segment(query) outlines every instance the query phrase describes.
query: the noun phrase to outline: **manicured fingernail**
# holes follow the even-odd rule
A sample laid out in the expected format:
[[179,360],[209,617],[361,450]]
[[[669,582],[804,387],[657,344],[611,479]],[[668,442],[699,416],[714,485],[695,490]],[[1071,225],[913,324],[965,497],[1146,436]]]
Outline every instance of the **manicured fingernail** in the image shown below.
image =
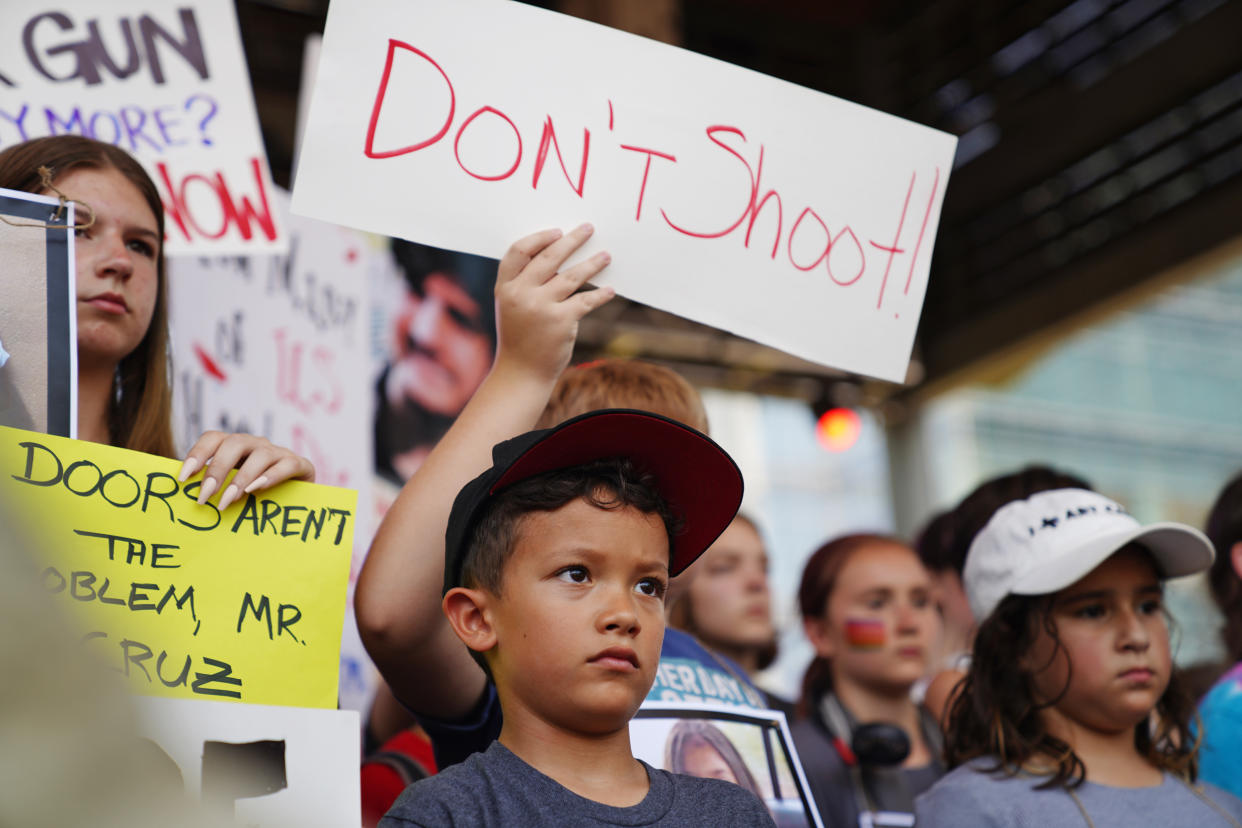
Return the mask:
[[265,476],[260,476],[251,482],[244,490],[247,494],[262,488],[268,484],[268,478]]
[[598,261],[604,264],[610,263],[612,256],[607,252],[600,252],[597,256]]
[[191,476],[199,467],[199,461],[194,457],[188,457],[184,462],[178,477],[179,482],[183,482]]
[[207,478],[202,482],[197,502],[201,505],[205,504],[207,500],[218,487],[218,483],[215,478]]
[[594,227],[590,222],[580,225],[579,230],[586,233],[591,233],[594,231]]
[[238,489],[236,485],[230,484],[221,496],[218,503],[218,509],[223,512],[228,506],[238,496]]

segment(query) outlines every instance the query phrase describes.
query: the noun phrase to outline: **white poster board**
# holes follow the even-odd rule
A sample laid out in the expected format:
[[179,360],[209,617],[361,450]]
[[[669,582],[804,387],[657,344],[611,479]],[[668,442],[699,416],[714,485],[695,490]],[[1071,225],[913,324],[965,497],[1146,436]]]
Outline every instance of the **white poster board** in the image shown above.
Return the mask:
[[156,744],[180,772],[187,796],[201,802],[208,816],[252,828],[337,828],[360,825],[359,720],[357,712],[145,697],[135,698],[141,734]]
[[42,135],[78,134],[114,144],[137,156],[154,180],[166,207],[166,253],[283,252],[286,244],[272,197],[272,182],[260,134],[232,0],[64,0],[0,4],[0,149]]
[[288,215],[288,195],[277,188],[271,202],[288,227],[290,254],[208,258],[182,257],[169,262],[169,308],[174,360],[174,435],[183,452],[207,429],[257,433],[310,459],[316,468],[316,482],[356,490],[359,494],[342,656],[342,701],[345,707],[362,707],[373,688],[372,669],[357,639],[352,610],[352,588],[371,538],[372,426],[367,288],[372,268],[390,268],[385,242],[353,230]]
[[599,280],[633,299],[737,333],[820,363],[892,380],[903,379],[923,300],[934,239],[956,142],[952,136],[814,91],[656,42],[515,2],[491,0],[355,0],[330,6],[316,87],[295,186],[295,212],[450,249],[499,258],[512,241],[538,229],[591,221],[598,231],[585,253],[607,248],[614,260]]

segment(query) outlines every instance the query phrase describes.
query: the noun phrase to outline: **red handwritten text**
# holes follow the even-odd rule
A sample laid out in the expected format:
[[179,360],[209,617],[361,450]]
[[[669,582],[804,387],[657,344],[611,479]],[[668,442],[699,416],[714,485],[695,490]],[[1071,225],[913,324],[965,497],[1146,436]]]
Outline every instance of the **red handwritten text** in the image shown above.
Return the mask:
[[[902,192],[893,192],[892,224],[883,228],[852,226],[850,221],[841,221],[842,207],[838,202],[831,211],[809,204],[790,204],[777,187],[763,181],[767,146],[752,139],[741,126],[717,123],[704,127],[705,147],[655,147],[617,142],[617,149],[644,156],[641,166],[635,166],[637,198],[633,221],[641,222],[652,182],[659,181],[655,192],[668,193],[689,178],[679,172],[683,163],[707,159],[731,165],[746,186],[735,212],[725,204],[727,218],[713,222],[689,215],[693,202],[683,202],[678,209],[654,204],[664,227],[682,236],[707,241],[741,237],[741,247],[748,249],[754,240],[769,260],[782,261],[799,273],[820,273],[835,285],[847,289],[863,283],[875,285],[877,311],[883,308],[889,281],[895,267],[908,266],[903,294],[909,293],[928,222],[940,187],[940,170],[911,170]],[[370,159],[388,159],[428,150],[452,134],[452,159],[463,172],[477,180],[496,183],[512,179],[524,161],[523,127],[507,113],[491,103],[474,109],[457,124],[459,94],[445,68],[428,53],[405,42],[389,39],[382,76],[375,95],[362,152]],[[410,100],[423,100],[406,89],[390,96],[393,68],[398,60],[433,69],[433,84],[443,82],[444,118],[432,117],[425,136],[402,136],[401,145],[391,148],[377,147],[377,133],[385,107],[410,106]],[[567,162],[551,116],[544,116],[531,171],[531,187],[539,189],[549,153],[554,152],[567,185],[581,199],[585,194],[592,157],[591,129],[582,126],[581,152]],[[606,99],[607,131],[615,132],[616,114],[612,100]],[[467,150],[477,130],[485,149],[472,157]],[[912,203],[916,212],[922,206],[921,217],[910,216]],[[755,228],[763,216],[762,233]],[[874,194],[868,194],[868,203],[875,204]],[[823,216],[837,216],[830,224]]]
[[[195,238],[220,239],[233,230],[247,241],[254,237],[254,223],[266,239],[275,240],[276,228],[266,189],[259,158],[250,158],[250,164],[256,193],[254,202],[250,195],[240,194],[237,198],[222,170],[210,174],[196,173],[175,175],[163,161],[157,163],[157,183],[162,186],[165,210],[170,223],[188,240]],[[203,207],[203,201],[212,206]]]

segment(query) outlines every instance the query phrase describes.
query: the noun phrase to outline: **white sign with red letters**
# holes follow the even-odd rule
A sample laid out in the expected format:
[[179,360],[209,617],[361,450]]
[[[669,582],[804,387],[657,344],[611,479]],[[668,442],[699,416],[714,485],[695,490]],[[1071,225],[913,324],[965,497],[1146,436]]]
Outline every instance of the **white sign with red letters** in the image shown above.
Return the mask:
[[957,142],[953,136],[799,86],[629,34],[519,3],[482,0],[354,0],[332,4],[293,198],[296,213],[452,249],[499,258],[512,241],[546,226],[570,227],[588,220],[598,229],[585,254],[605,247],[614,259],[596,283],[611,284],[629,298],[738,333],[816,362],[892,380],[904,378],[924,295],[938,220]]

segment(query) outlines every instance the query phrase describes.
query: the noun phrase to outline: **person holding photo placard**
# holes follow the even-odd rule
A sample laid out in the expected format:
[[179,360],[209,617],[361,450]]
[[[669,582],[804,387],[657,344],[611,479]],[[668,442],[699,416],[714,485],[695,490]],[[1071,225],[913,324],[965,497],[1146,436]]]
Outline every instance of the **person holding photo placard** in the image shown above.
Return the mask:
[[[178,456],[172,435],[167,320],[167,285],[163,248],[165,211],[155,184],[134,158],[110,144],[79,136],[62,135],[33,139],[0,152],[0,187],[59,196],[78,202],[75,255],[76,269],[78,361],[78,437],[82,439],[172,458]],[[238,468],[237,475],[219,496],[218,508],[223,509],[244,494],[293,478],[314,481],[314,467],[307,459],[256,435],[207,431],[186,454],[180,477],[184,481],[203,469],[198,497],[201,504],[221,489],[229,472]]]

